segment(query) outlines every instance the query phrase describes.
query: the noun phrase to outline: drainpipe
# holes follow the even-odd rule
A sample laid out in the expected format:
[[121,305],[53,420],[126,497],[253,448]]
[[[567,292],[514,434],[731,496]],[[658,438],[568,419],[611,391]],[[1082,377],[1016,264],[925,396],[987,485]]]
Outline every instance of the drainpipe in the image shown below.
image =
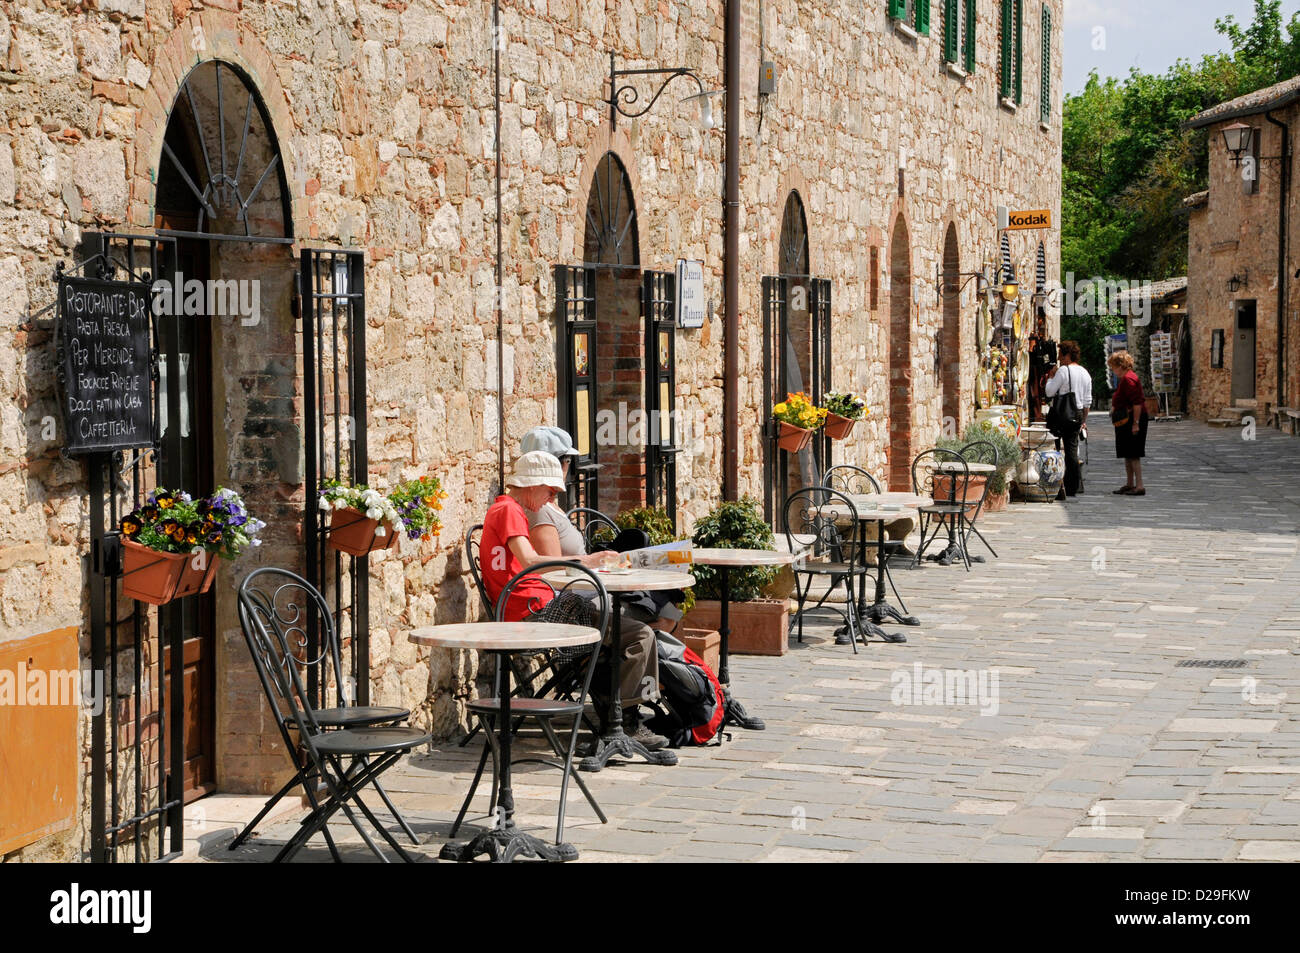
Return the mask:
[[495,181],[495,293],[497,374],[498,474],[498,485],[496,496],[504,493],[504,384],[503,273],[502,224],[501,109],[500,56],[501,41],[500,0],[494,0],[493,10],[494,90],[494,125]]
[[724,211],[724,310],[723,357],[724,365],[723,500],[735,500],[738,495],[739,436],[738,381],[739,365],[739,219],[740,197],[739,174],[741,109],[740,94],[741,0],[727,0],[725,27],[725,141],[724,158],[725,180]]
[[1286,248],[1287,236],[1287,211],[1291,181],[1290,166],[1289,128],[1286,123],[1276,119],[1269,113],[1264,116],[1269,122],[1279,128],[1281,137],[1279,200],[1278,208],[1277,311],[1277,364],[1276,403],[1278,407],[1286,406],[1285,384],[1286,364],[1286,329],[1288,317],[1288,272]]

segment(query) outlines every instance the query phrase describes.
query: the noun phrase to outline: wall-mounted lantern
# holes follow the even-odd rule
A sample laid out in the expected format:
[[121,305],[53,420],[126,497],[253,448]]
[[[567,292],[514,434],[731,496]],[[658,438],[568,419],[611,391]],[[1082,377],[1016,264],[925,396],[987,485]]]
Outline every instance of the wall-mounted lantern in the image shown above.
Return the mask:
[[1239,164],[1249,152],[1253,131],[1251,127],[1243,123],[1235,123],[1223,128],[1222,133],[1226,148],[1230,158],[1235,164]]

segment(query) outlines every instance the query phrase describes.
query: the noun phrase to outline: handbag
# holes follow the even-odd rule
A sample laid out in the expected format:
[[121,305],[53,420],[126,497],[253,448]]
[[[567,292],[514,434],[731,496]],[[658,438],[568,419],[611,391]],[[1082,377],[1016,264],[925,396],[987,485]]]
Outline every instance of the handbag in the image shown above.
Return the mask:
[[1082,414],[1073,390],[1068,366],[1065,366],[1068,387],[1057,393],[1051,400],[1049,410],[1046,417],[1046,424],[1053,436],[1061,437],[1079,430],[1082,425]]
[[1130,423],[1131,417],[1131,408],[1113,407],[1110,413],[1112,424],[1116,427],[1120,427]]

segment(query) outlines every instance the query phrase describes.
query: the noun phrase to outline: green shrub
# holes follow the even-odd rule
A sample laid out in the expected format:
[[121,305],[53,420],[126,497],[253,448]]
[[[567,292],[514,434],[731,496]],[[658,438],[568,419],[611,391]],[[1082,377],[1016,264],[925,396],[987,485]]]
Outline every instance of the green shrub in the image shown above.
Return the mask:
[[621,511],[615,519],[615,523],[622,529],[640,529],[648,535],[650,545],[660,545],[684,538],[676,534],[674,525],[669,518],[666,509],[662,507],[643,507]]
[[[763,521],[757,501],[747,497],[741,500],[721,503],[695,525],[693,545],[703,548],[753,549],[771,551],[776,548],[773,530]],[[772,567],[751,567],[742,569],[732,569],[730,575],[730,596],[733,601],[751,601],[760,598],[763,589],[775,579],[778,571]],[[696,565],[693,570],[696,579],[695,594],[698,599],[720,599],[717,571],[712,567]]]

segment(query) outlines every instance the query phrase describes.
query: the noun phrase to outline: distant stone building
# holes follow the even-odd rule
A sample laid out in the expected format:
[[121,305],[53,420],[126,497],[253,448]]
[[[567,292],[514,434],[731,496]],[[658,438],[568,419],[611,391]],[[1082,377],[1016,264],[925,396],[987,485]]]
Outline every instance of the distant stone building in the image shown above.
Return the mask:
[[[109,705],[123,753],[147,744],[143,771],[155,773],[161,744],[158,633],[185,646],[186,791],[271,791],[287,777],[284,752],[246,656],[232,588],[255,565],[305,566],[317,480],[356,456],[375,485],[435,473],[449,492],[441,541],[369,556],[367,611],[347,571],[333,576],[373,702],[411,706],[414,721],[445,737],[459,730],[477,673],[475,658],[412,646],[407,629],[479,613],[461,550],[528,428],[558,422],[573,429],[586,454],[575,494],[611,511],[646,502],[674,507],[683,532],[721,497],[724,132],[701,127],[695,84],[679,78],[643,117],[609,120],[610,52],[619,68],[689,67],[708,91],[724,87],[724,2],[575,0],[502,7],[499,34],[484,0],[330,3],[319,0],[93,0],[76,8],[46,0],[15,0],[0,11],[0,269],[7,329],[0,340],[0,664],[44,637],[83,667],[116,661]],[[913,455],[974,413],[976,272],[997,278],[997,207],[1060,212],[1062,0],[884,0],[850,3],[742,0],[740,116],[714,115],[740,126],[740,490],[774,505],[781,479],[814,479],[814,466],[850,460],[901,486]],[[259,316],[205,314],[160,342],[159,453],[99,460],[65,456],[53,310],[56,266],[99,273],[105,253],[114,277],[258,281]],[[214,590],[171,612],[112,597],[118,582],[101,562],[94,513],[118,515],[161,480],[238,489],[268,525],[266,545],[221,570]],[[72,765],[76,791],[36,819],[0,817],[0,855],[77,858],[96,844],[91,808],[103,759],[88,710],[48,755]],[[783,461],[764,430],[782,388],[862,393],[872,413],[847,442],[822,446],[815,459]],[[1055,229],[1011,232],[1010,256],[1028,293],[1036,268],[1055,276],[1060,254]],[[702,262],[702,326],[674,328],[678,260]],[[499,55],[503,359],[497,361],[494,41]],[[658,83],[632,79],[644,107]],[[762,63],[774,64],[772,86],[759,86]]]
[[[1294,331],[1297,258],[1292,250],[1297,228],[1297,197],[1294,183],[1294,153],[1300,115],[1300,77],[1215,106],[1193,118],[1188,125],[1207,134],[1210,154],[1208,191],[1189,197],[1188,319],[1192,337],[1189,411],[1197,417],[1239,420],[1244,410],[1255,409],[1260,423],[1277,418],[1276,409],[1294,406],[1300,399],[1300,343]],[[1250,133],[1242,149],[1230,154],[1224,134],[1228,129],[1235,139],[1242,126]],[[1279,260],[1279,243],[1285,251]]]

